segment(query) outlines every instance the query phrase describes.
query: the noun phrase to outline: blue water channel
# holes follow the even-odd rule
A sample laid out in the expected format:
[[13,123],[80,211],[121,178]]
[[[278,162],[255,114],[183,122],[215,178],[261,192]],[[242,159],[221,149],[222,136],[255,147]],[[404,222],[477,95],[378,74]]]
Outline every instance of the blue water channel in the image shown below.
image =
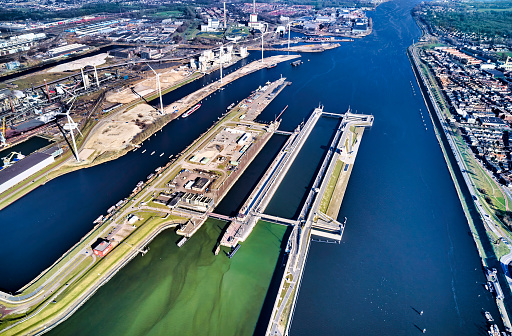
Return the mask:
[[[406,47],[419,38],[420,32],[410,15],[410,10],[419,1],[398,0],[385,3],[369,14],[373,19],[374,30],[371,35],[323,53],[304,54],[302,66],[292,67],[287,63],[249,75],[204,101],[201,108],[187,119],[172,122],[144,144],[145,154],[140,149],[112,162],[63,176],[38,189],[0,212],[0,251],[9,258],[0,258],[1,287],[15,291],[48,266],[92,227],[92,221],[110,206],[128,195],[138,181],[166,162],[168,155],[178,153],[209,127],[229,104],[243,98],[264,82],[277,79],[282,74],[292,81],[258,119],[271,120],[287,104],[281,128],[290,131],[308,117],[320,102],[328,112],[343,113],[349,106],[355,111],[375,116],[374,127],[365,131],[340,212],[340,218],[347,216],[347,224],[341,245],[312,243],[291,329],[291,335],[417,335],[425,328],[430,335],[486,335],[486,324],[483,312],[487,310],[497,319],[499,315],[492,297],[482,286],[485,281],[480,260],[458,197],[431,125],[428,121],[425,131],[418,109],[426,110],[405,51]],[[268,208],[268,213],[292,218],[299,209],[336,127],[335,120],[320,119]],[[254,178],[239,181],[223,202],[221,213],[234,214],[274,154],[269,150],[266,157],[252,173]],[[214,79],[215,73],[167,95],[164,102],[169,103]],[[259,51],[251,57],[260,57]]]
[[[26,284],[56,260],[82,237],[93,228],[93,221],[113,204],[126,197],[140,180],[144,180],[157,167],[163,165],[169,160],[169,156],[179,153],[211,126],[230,104],[241,100],[268,80],[277,80],[281,75],[276,71],[267,74],[266,69],[240,79],[202,101],[202,107],[188,118],[175,120],[145,142],[139,150],[131,152],[119,159],[87,169],[67,174],[49,182],[0,211],[0,251],[10,258],[0,258],[0,288],[12,293]],[[219,74],[215,72],[163,96],[164,104],[169,104],[217,79]],[[223,71],[226,75],[259,55],[254,55]],[[272,103],[267,110],[277,114],[284,106]],[[155,155],[149,155],[155,150]]]

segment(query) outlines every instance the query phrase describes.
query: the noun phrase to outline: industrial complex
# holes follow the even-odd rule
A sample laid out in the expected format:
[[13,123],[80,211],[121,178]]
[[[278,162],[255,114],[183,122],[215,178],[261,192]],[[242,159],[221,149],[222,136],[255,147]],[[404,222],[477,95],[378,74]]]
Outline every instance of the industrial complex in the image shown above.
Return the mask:
[[[248,12],[240,5],[211,9],[196,8],[203,23],[193,34],[199,43],[179,45],[175,34],[190,32],[189,22],[175,19],[162,20],[157,24],[148,19],[124,18],[113,15],[82,17],[47,24],[48,33],[40,34],[35,25],[17,28],[36,31],[15,38],[1,45],[3,54],[14,54],[31,51],[43,64],[44,69],[24,72],[22,63],[6,62],[3,71],[7,77],[13,75],[0,90],[1,147],[4,164],[0,170],[0,199],[2,206],[58,175],[113,159],[130,151],[140,151],[144,141],[172,120],[187,118],[201,108],[201,102],[239,78],[263,69],[271,69],[282,62],[295,67],[303,63],[295,52],[321,52],[340,46],[322,38],[308,37],[310,44],[291,46],[291,30],[308,30],[309,35],[323,35],[322,29],[346,26],[337,36],[363,36],[372,29],[362,10],[321,12],[309,17],[312,8],[307,6],[261,7],[254,2]],[[260,219],[293,227],[287,250],[289,272],[301,275],[311,236],[340,241],[345,224],[335,221],[341,198],[332,195],[342,195],[355,158],[363,127],[371,126],[374,117],[347,113],[342,115],[324,112],[321,107],[314,110],[310,118],[293,132],[279,131],[281,117],[289,106],[282,106],[281,113],[269,122],[257,122],[258,115],[292,83],[282,77],[255,88],[249,96],[230,105],[223,116],[193,143],[134,186],[132,192],[98,216],[91,231],[49,268],[15,294],[0,292],[0,303],[13,307],[1,319],[18,314],[26,316],[2,325],[0,331],[30,333],[50,329],[65,319],[121,268],[139,253],[146,254],[149,244],[160,231],[173,227],[181,238],[176,244],[181,248],[202,226],[209,217],[229,221],[212,250],[216,255],[223,251],[229,258],[233,258]],[[338,150],[330,153],[318,175],[313,194],[308,199],[307,208],[298,220],[291,220],[265,215],[264,210],[320,117],[333,117],[341,120],[336,136]],[[214,213],[216,207],[274,134],[287,135],[288,140],[236,217],[232,218]],[[161,95],[219,69],[220,78],[164,107]],[[9,148],[34,136],[43,135],[51,144],[24,155]],[[226,69],[249,56],[250,50],[261,50],[261,58],[228,73]],[[40,325],[37,317],[42,312],[49,314],[49,324]],[[289,52],[264,58],[264,49]],[[93,271],[99,275],[92,281],[85,280]],[[207,39],[215,39],[222,34],[219,43],[212,43]],[[269,23],[268,16],[276,17],[280,13],[279,19]],[[280,317],[291,311],[284,312],[277,307]],[[325,187],[334,178],[334,187]]]

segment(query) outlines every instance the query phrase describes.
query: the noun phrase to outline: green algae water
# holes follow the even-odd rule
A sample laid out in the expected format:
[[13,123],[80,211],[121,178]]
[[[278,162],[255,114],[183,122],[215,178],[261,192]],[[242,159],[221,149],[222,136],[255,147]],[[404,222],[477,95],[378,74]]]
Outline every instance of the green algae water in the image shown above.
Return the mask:
[[260,221],[246,242],[244,242],[234,258],[228,259],[222,250],[217,257],[212,251],[225,223],[220,221],[209,219],[204,225],[182,248],[177,248],[176,241],[180,238],[171,230],[164,231],[149,245],[150,251],[143,257],[138,256],[119,272],[73,315],[69,319],[50,331],[48,335],[169,335],[252,335],[254,331],[272,276],[277,264],[287,227]]

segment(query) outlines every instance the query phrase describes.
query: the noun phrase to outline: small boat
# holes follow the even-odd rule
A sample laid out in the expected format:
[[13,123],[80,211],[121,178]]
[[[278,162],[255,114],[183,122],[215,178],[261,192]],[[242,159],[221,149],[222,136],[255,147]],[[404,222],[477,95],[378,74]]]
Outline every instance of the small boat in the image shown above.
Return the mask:
[[185,118],[192,114],[194,112],[201,107],[201,104],[199,103],[189,110],[182,115],[182,118]]
[[161,153],[160,156],[161,157],[165,154],[163,153]]
[[182,238],[181,238],[177,244],[178,247],[180,248],[187,242],[189,238],[185,236]]
[[146,152],[146,149],[145,149],[141,152],[144,153]]
[[486,318],[488,322],[493,322],[494,320],[491,314],[487,311],[484,313]]
[[154,151],[149,155],[154,155],[155,153],[155,151]]
[[275,63],[273,63],[269,65],[268,64],[267,69],[270,69],[277,66],[277,64]]
[[498,326],[495,324],[494,324],[490,326],[490,330],[488,332],[489,335],[492,336],[500,336],[500,332]]

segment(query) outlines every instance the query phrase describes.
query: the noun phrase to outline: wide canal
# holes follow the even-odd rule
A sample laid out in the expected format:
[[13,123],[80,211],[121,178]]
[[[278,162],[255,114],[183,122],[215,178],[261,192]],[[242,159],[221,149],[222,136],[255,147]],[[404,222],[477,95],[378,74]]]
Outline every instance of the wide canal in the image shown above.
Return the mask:
[[[398,0],[382,4],[372,13],[374,32],[369,36],[324,53],[304,54],[302,66],[292,67],[287,63],[242,78],[203,102],[203,106],[189,118],[171,123],[143,146],[150,152],[178,153],[209,126],[232,103],[245,97],[259,85],[283,75],[293,82],[271,104],[258,119],[271,120],[287,104],[281,129],[292,130],[321,102],[327,111],[341,113],[348,109],[376,116],[373,128],[365,132],[340,213],[349,218],[341,245],[312,243],[291,330],[291,335],[416,335],[425,327],[430,335],[477,335],[486,333],[483,311],[489,310],[495,318],[499,316],[491,295],[485,291],[481,262],[430,121],[425,130],[418,111],[426,109],[405,52],[406,47],[421,35],[409,11],[418,1]],[[91,333],[144,335],[191,334],[251,335],[266,291],[257,286],[257,295],[248,298],[246,289],[255,283],[237,274],[251,275],[264,261],[272,267],[260,268],[264,275],[256,282],[266,287],[276,264],[284,231],[271,225],[261,226],[250,239],[264,239],[270,255],[262,254],[249,239],[230,264],[220,255],[214,260],[209,243],[220,224],[212,222],[180,250],[175,248],[176,236],[170,232],[157,237],[146,256],[136,258],[72,317],[55,330],[55,334],[89,334],[82,329],[92,325]],[[127,195],[136,183],[165,162],[165,157],[142,155],[140,149],[112,162],[66,175],[48,183],[0,212],[0,243],[2,255],[10,257],[0,259],[1,287],[15,291],[40,272],[92,227],[92,221],[110,206]],[[284,217],[294,217],[335,127],[323,119],[312,135],[270,205],[267,212]],[[222,204],[222,213],[232,214],[247,195],[247,184],[253,185],[274,154],[270,148],[252,173],[253,178],[241,179],[227,197],[231,204]],[[170,102],[211,80],[215,73],[170,94],[166,100]],[[189,271],[193,285],[209,294],[200,298],[190,290],[185,275]],[[234,278],[221,278],[232,266],[237,281],[248,286],[235,285]],[[214,286],[199,280],[203,271],[213,279]],[[188,323],[173,327],[181,318]],[[92,312],[107,307],[103,314]],[[274,146],[283,142],[276,138]]]

